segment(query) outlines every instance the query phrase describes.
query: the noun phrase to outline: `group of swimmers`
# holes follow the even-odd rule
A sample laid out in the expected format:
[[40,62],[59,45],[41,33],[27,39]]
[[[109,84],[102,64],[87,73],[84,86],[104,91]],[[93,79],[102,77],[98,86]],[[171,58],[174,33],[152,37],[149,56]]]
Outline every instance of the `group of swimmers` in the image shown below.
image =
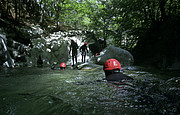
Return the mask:
[[[119,81],[124,79],[125,80],[131,80],[132,78],[126,75],[121,73],[120,70],[121,70],[121,66],[118,60],[114,59],[109,59],[104,63],[103,68],[104,72],[106,76],[106,80],[109,81]],[[77,65],[77,51],[78,47],[77,43],[73,40],[71,40],[71,42],[69,54],[70,54],[71,50],[72,51],[72,55],[73,65],[71,66],[74,66],[75,62],[74,64],[74,59]],[[81,46],[80,49],[82,57],[82,62],[85,63],[86,56],[88,52],[87,46],[87,42],[85,42],[84,45]],[[66,66],[66,64],[65,63],[61,63],[60,65],[60,69],[63,70],[65,70]],[[54,69],[55,66],[53,66],[57,64],[57,62],[53,64],[51,68],[52,69]]]
[[[121,68],[121,66],[118,60],[114,59],[109,59],[104,63],[103,68],[104,72],[106,76],[106,80],[109,81],[113,81],[128,80],[132,80],[132,78],[120,72]],[[61,63],[60,65],[60,69],[63,70],[65,70],[66,66],[66,65],[65,63]],[[55,64],[57,64],[56,62]],[[53,67],[55,66],[51,66]],[[52,69],[54,68],[50,68]]]

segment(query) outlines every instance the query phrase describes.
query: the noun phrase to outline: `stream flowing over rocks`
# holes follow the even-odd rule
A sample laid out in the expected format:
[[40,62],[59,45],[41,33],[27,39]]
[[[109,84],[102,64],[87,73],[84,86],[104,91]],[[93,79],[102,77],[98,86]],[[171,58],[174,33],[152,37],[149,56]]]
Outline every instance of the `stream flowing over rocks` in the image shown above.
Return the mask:
[[124,114],[131,115],[178,115],[180,112],[179,103],[180,105],[180,77],[170,74],[165,75],[147,71],[146,68],[132,66],[127,68],[123,68],[126,75],[130,76],[135,80],[124,80],[120,82],[117,81],[111,82],[104,80],[105,76],[101,65],[91,64],[85,64],[81,66],[80,65],[80,69],[72,69],[68,66],[65,70],[52,70],[48,67],[36,68],[38,67],[20,67],[12,69],[13,68],[0,68],[0,115],[39,115],[43,114],[54,115],[82,115],[120,115]]
[[[65,70],[53,69],[55,70],[50,69],[51,64],[55,62],[60,63],[65,61],[67,65],[71,65],[71,57],[69,54],[69,50],[70,40],[73,39],[80,46],[86,41],[89,45],[93,46],[93,41],[87,40],[81,32],[72,30],[67,32],[60,31],[52,33],[47,36],[44,36],[44,31],[37,27],[32,27],[32,30],[24,30],[32,34],[31,44],[26,44],[13,40],[9,40],[4,32],[0,28],[0,63],[4,67],[0,69],[0,114],[4,115],[5,114],[29,114],[33,115],[40,114],[68,114],[72,115],[77,114],[83,114],[90,115],[94,114],[101,115],[113,114],[117,115],[122,114],[168,114],[172,115],[180,113],[179,104],[180,106],[180,76],[172,73],[162,73],[158,71],[153,72],[142,67],[131,66],[134,62],[133,56],[126,50],[113,46],[109,46],[100,52],[101,55],[93,56],[89,50],[86,63],[81,64],[81,53],[78,49],[78,65],[76,70],[69,66]],[[114,58],[120,61],[122,68],[122,73],[133,78],[134,79],[129,81],[127,80],[109,82],[104,79],[105,77],[102,64],[109,58]],[[39,68],[37,62],[41,63],[43,67]],[[37,34],[39,34],[37,38],[32,37]],[[14,68],[7,68],[5,67],[16,67]]]

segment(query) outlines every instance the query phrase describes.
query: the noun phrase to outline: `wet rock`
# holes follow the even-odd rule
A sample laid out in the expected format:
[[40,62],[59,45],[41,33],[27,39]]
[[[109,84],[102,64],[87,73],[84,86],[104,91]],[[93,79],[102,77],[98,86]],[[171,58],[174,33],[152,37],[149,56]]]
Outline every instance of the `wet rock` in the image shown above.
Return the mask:
[[91,51],[94,56],[95,54],[101,52],[105,47],[106,42],[103,42],[105,41],[100,39],[96,41],[94,42],[96,43],[90,44],[89,43],[89,48]]
[[134,63],[134,59],[130,52],[127,51],[121,48],[113,46],[110,46],[106,47],[101,53],[100,51],[100,55],[98,55],[95,59],[95,63],[102,65],[106,62],[106,60],[113,58],[118,60],[121,64],[123,66],[129,66],[133,64]]
[[103,67],[99,65],[91,63],[81,63],[83,64],[78,64],[77,66],[79,70],[92,70],[92,71],[96,69],[102,69]]
[[9,51],[6,44],[6,38],[5,34],[2,33],[0,29],[0,66],[5,65],[3,66],[10,67],[14,67],[14,61],[9,53]]

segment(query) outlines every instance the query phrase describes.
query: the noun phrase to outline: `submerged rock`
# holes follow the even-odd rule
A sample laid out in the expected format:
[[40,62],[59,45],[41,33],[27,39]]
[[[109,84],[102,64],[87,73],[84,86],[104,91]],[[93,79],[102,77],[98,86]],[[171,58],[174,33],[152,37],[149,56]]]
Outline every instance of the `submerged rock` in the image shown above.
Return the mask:
[[134,63],[134,59],[130,52],[128,52],[128,51],[118,47],[113,46],[109,46],[103,50],[100,54],[101,55],[99,55],[95,58],[95,62],[98,64],[102,65],[109,59],[113,58],[118,60],[121,64],[121,65],[125,66],[129,66],[133,64]]
[[78,64],[77,66],[79,70],[92,70],[92,71],[96,69],[102,69],[103,67],[99,65],[92,63],[81,63],[83,64]]

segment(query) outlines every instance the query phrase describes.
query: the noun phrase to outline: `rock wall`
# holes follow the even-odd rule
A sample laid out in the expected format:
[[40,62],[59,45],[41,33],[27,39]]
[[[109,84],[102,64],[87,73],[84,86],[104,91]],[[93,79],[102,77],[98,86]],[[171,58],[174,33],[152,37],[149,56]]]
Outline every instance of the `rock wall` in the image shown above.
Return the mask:
[[3,33],[0,29],[0,66],[5,65],[3,66],[10,67],[14,67],[14,61],[9,53],[9,51],[7,47],[6,40],[6,38],[5,34],[1,34]]
[[[38,66],[51,66],[54,62],[58,62],[56,63],[59,64],[63,62],[71,61],[71,56],[70,58],[69,52],[70,40],[72,39],[77,42],[78,46],[82,45],[83,36],[80,31],[70,30],[66,32],[66,31],[61,32],[61,31],[56,32],[52,33],[47,36],[43,36],[46,31],[44,31],[37,26],[38,27],[33,26],[31,29],[27,28],[22,29],[20,30],[24,30],[24,33],[29,33],[31,36],[30,40],[31,44],[26,44],[28,45],[22,44],[25,42],[19,42],[9,36],[7,39],[3,37],[8,33],[1,34],[4,32],[0,31],[1,38],[0,36],[0,62],[0,66],[6,65],[8,67],[22,67],[27,66],[31,67]],[[80,54],[78,59],[81,60],[81,58],[80,51],[79,53]],[[22,34],[21,38],[23,38],[25,34]]]

